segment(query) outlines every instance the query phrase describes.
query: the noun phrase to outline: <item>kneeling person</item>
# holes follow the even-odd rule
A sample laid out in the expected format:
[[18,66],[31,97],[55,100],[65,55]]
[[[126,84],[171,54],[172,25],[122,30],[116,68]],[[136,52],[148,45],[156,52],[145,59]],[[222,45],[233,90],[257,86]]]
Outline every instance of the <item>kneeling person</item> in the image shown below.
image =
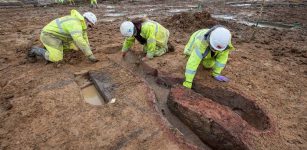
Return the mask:
[[212,75],[215,79],[219,81],[226,82],[229,80],[227,77],[221,75],[221,73],[227,63],[229,52],[234,49],[231,43],[231,34],[229,30],[223,27],[218,25],[210,29],[202,29],[196,32],[191,36],[189,41],[185,48],[184,53],[189,56],[189,58],[186,67],[185,76],[185,80],[183,86],[190,88],[192,87],[192,83],[198,67],[201,62],[205,68],[213,68]]
[[72,49],[76,50],[80,49],[90,61],[95,62],[97,61],[92,52],[90,47],[88,38],[86,30],[93,27],[97,21],[96,17],[92,12],[87,12],[82,15],[76,10],[72,10],[70,15],[59,18],[54,20],[44,27],[40,35],[40,41],[42,42],[46,49],[42,48],[37,48],[35,47],[31,49],[28,55],[29,58],[35,61],[37,55],[43,57],[47,60],[53,62],[57,62],[63,60],[63,50],[67,50]]
[[161,25],[158,23],[154,21],[146,19],[138,19],[136,20],[123,22],[120,27],[121,34],[126,38],[124,42],[122,50],[123,54],[123,58],[125,56],[127,51],[131,48],[135,41],[136,38],[140,44],[144,45],[143,50],[146,54],[146,56],[142,58],[143,61],[148,59],[152,59],[155,56],[160,56],[164,54],[168,51],[168,45],[169,31]]

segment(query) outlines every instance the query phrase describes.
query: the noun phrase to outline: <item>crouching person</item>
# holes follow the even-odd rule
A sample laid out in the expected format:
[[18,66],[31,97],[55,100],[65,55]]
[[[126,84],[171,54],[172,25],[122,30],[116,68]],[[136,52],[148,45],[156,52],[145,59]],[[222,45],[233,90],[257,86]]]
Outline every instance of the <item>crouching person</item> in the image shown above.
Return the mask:
[[188,61],[186,65],[185,76],[185,80],[182,85],[190,89],[192,87],[192,83],[196,73],[198,67],[201,62],[205,68],[212,68],[212,75],[217,81],[226,82],[230,80],[226,77],[221,75],[221,73],[227,63],[229,52],[234,49],[231,43],[231,34],[229,30],[222,26],[217,25],[210,29],[202,29],[196,32],[191,36],[189,41],[185,48],[184,53],[189,56]]
[[92,12],[87,12],[82,15],[76,10],[72,10],[70,15],[55,19],[44,27],[40,35],[40,40],[43,44],[46,49],[42,48],[33,47],[29,52],[28,56],[29,60],[33,62],[36,60],[36,56],[44,57],[47,61],[54,62],[58,62],[63,60],[63,51],[71,49],[77,50],[80,49],[91,62],[96,62],[98,61],[94,56],[91,50],[87,34],[87,28],[92,28],[96,24],[97,20],[96,16]]
[[164,27],[160,24],[154,21],[147,19],[135,19],[137,20],[130,21],[126,21],[121,24],[120,29],[121,34],[126,38],[123,45],[122,52],[124,58],[127,52],[130,48],[131,48],[135,41],[135,38],[140,44],[144,45],[143,50],[145,54],[146,52],[146,56],[142,58],[143,62],[145,60],[152,59],[153,57],[160,56],[164,54],[169,51],[173,51],[173,47],[167,45],[171,45],[168,43],[169,35],[169,31]]

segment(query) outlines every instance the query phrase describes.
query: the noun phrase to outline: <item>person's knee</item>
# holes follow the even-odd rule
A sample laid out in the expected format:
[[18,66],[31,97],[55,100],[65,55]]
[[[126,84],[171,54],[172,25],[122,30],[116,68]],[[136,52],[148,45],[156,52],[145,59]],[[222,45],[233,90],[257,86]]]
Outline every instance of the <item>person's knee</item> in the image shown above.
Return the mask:
[[48,59],[50,60],[46,59],[49,61],[55,63],[59,62],[63,60],[63,58],[61,59],[56,59],[58,58],[54,59]]
[[54,62],[58,62],[63,60],[63,56],[58,57],[54,58],[53,58],[48,61]]
[[58,62],[63,60],[63,55],[59,54],[53,54],[47,53],[49,54],[44,56],[46,56],[45,59],[52,62]]

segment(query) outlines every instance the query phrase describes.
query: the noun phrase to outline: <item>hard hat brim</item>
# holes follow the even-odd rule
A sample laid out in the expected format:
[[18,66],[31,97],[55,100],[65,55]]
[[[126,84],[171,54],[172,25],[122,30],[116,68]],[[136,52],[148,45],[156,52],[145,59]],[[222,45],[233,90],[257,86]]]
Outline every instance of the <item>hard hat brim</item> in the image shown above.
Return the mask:
[[210,38],[209,37],[210,45],[213,49],[218,51],[222,51],[226,49],[226,47],[224,48],[218,48],[212,44],[210,43],[213,43],[212,39]]

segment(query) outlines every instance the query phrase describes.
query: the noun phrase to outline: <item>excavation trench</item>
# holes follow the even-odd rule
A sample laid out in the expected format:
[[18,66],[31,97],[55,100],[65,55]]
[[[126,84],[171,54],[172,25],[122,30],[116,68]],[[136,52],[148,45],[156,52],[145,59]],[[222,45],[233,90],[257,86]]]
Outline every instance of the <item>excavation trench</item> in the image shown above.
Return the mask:
[[230,108],[239,115],[248,123],[255,128],[259,130],[266,130],[270,128],[270,120],[269,118],[263,110],[251,99],[246,96],[243,96],[243,94],[241,94],[223,89],[219,88],[212,88],[204,86],[199,84],[195,84],[193,88],[194,91],[201,94],[201,95],[218,103],[222,105],[227,106]]
[[89,72],[87,71],[80,71],[82,72],[75,73],[75,81],[79,86],[81,91],[81,95],[82,95],[85,102],[91,105],[98,106],[105,104],[105,98],[102,97],[100,93],[97,89],[93,83],[93,82],[90,78]]
[[133,53],[129,52],[126,56],[123,61],[118,61],[117,63],[130,70],[134,73],[136,74],[140,77],[146,80],[146,81],[154,92],[157,100],[157,104],[156,104],[160,112],[168,121],[172,126],[172,128],[178,131],[181,133],[185,140],[190,143],[202,149],[210,150],[211,148],[203,142],[200,139],[193,131],[178,118],[173,114],[172,114],[167,105],[167,101],[170,91],[170,89],[164,86],[159,85],[157,82],[157,70],[154,69],[149,67],[145,64],[140,62],[140,60],[141,56],[139,56]]
[[[211,88],[195,82],[193,85],[193,90],[197,93],[201,94],[204,97],[212,100],[220,104],[228,107],[237,114],[250,125],[255,128],[261,131],[268,130],[271,126],[270,119],[267,115],[255,102],[253,98],[248,97],[243,94],[238,93],[233,91],[230,91],[226,89],[218,88]],[[166,76],[159,76],[157,81],[158,83],[167,87],[171,87],[175,85],[176,84],[181,84],[183,80],[183,79],[179,78],[175,78]]]
[[188,90],[179,85],[175,86],[176,83],[182,83],[182,79],[178,78],[174,78],[159,75],[158,79],[158,83],[171,88],[171,92],[167,103],[172,112],[194,131],[202,140],[214,149],[236,149],[240,150],[245,149],[254,149],[252,145],[247,144],[252,139],[246,138],[248,133],[257,135],[259,133],[267,133],[271,127],[270,120],[263,110],[255,103],[254,99],[235,92],[224,89],[207,87],[200,84],[193,84],[193,90]]
[[96,105],[97,106],[102,105],[104,104],[104,100],[103,99],[100,95],[96,88],[94,87],[96,86],[91,85],[87,87],[86,87],[81,90],[85,101],[90,104],[92,105]]
[[195,92],[179,85],[172,88],[168,101],[168,105],[171,110],[184,122],[191,127],[191,128],[200,138],[214,149],[237,150],[241,150],[254,149],[246,144],[246,136],[245,132],[248,128],[243,120],[231,110],[207,98],[206,98]]
[[[197,84],[193,86],[193,90],[200,95],[211,102],[204,103],[204,101],[199,101],[205,106],[218,108],[217,110],[213,109],[210,111],[222,112],[221,117],[216,117],[215,115],[211,116],[201,107],[193,109],[193,105],[184,106],[185,101],[182,101],[183,107],[187,111],[177,111],[174,109],[169,101],[170,89],[174,84],[182,83],[182,79],[178,78],[173,78],[163,74],[155,69],[140,61],[141,56],[131,52],[129,52],[124,59],[119,58],[118,54],[110,55],[110,59],[125,68],[126,68],[141,78],[145,79],[148,84],[155,93],[157,102],[156,104],[160,112],[174,128],[178,130],[188,142],[193,144],[201,148],[208,149],[214,148],[223,149],[227,148],[242,149],[250,149],[241,141],[246,134],[237,131],[245,130],[244,124],[248,124],[256,129],[260,132],[270,128],[270,121],[268,117],[265,113],[252,99],[241,94],[223,89],[214,89]],[[201,119],[204,119],[210,122],[211,117],[215,118],[212,124],[208,124],[209,126],[213,125],[217,127],[215,131],[222,132],[218,134],[214,132],[206,132],[207,130],[206,126],[197,127],[197,119],[186,121],[193,118],[193,114]],[[94,78],[101,78],[98,80],[102,81],[106,78],[102,75],[98,75]],[[198,108],[204,115],[195,115],[193,111],[198,112]],[[183,117],[182,114],[192,115]],[[220,136],[225,137],[223,141]],[[228,122],[229,119],[234,121]],[[102,83],[101,85],[107,86]]]
[[[232,144],[237,149],[249,149],[241,142],[241,138],[236,135],[236,129],[241,128],[240,126],[246,123],[258,130],[260,132],[270,128],[270,121],[266,114],[259,107],[255,102],[241,94],[223,89],[215,89],[203,86],[199,84],[195,84],[193,88],[195,92],[200,94],[204,97],[213,101],[212,106],[219,108],[218,112],[225,112],[225,115],[238,121],[235,124],[229,123],[229,127],[218,126],[219,118],[215,125],[220,127],[215,129],[222,132],[221,135],[230,138],[225,138],[226,144],[221,146],[214,145],[212,143],[220,141],[220,137],[215,136],[214,131],[207,133],[209,134],[203,135],[203,134],[208,132],[198,132],[198,130],[202,130],[202,127],[195,131],[195,126],[193,123],[189,124],[175,111],[169,109],[173,106],[168,106],[168,101],[170,93],[170,89],[174,84],[182,83],[182,79],[163,75],[163,73],[159,72],[155,69],[140,61],[141,56],[139,56],[133,53],[129,52],[123,60],[118,60],[118,55],[114,55],[117,59],[110,57],[111,59],[115,59],[117,63],[130,70],[141,78],[145,79],[156,95],[157,101],[157,106],[159,110],[172,126],[180,132],[187,141],[199,147],[204,149],[219,148],[223,149],[228,147],[227,145]],[[207,136],[211,138],[203,138]],[[226,118],[221,118],[222,120]]]

